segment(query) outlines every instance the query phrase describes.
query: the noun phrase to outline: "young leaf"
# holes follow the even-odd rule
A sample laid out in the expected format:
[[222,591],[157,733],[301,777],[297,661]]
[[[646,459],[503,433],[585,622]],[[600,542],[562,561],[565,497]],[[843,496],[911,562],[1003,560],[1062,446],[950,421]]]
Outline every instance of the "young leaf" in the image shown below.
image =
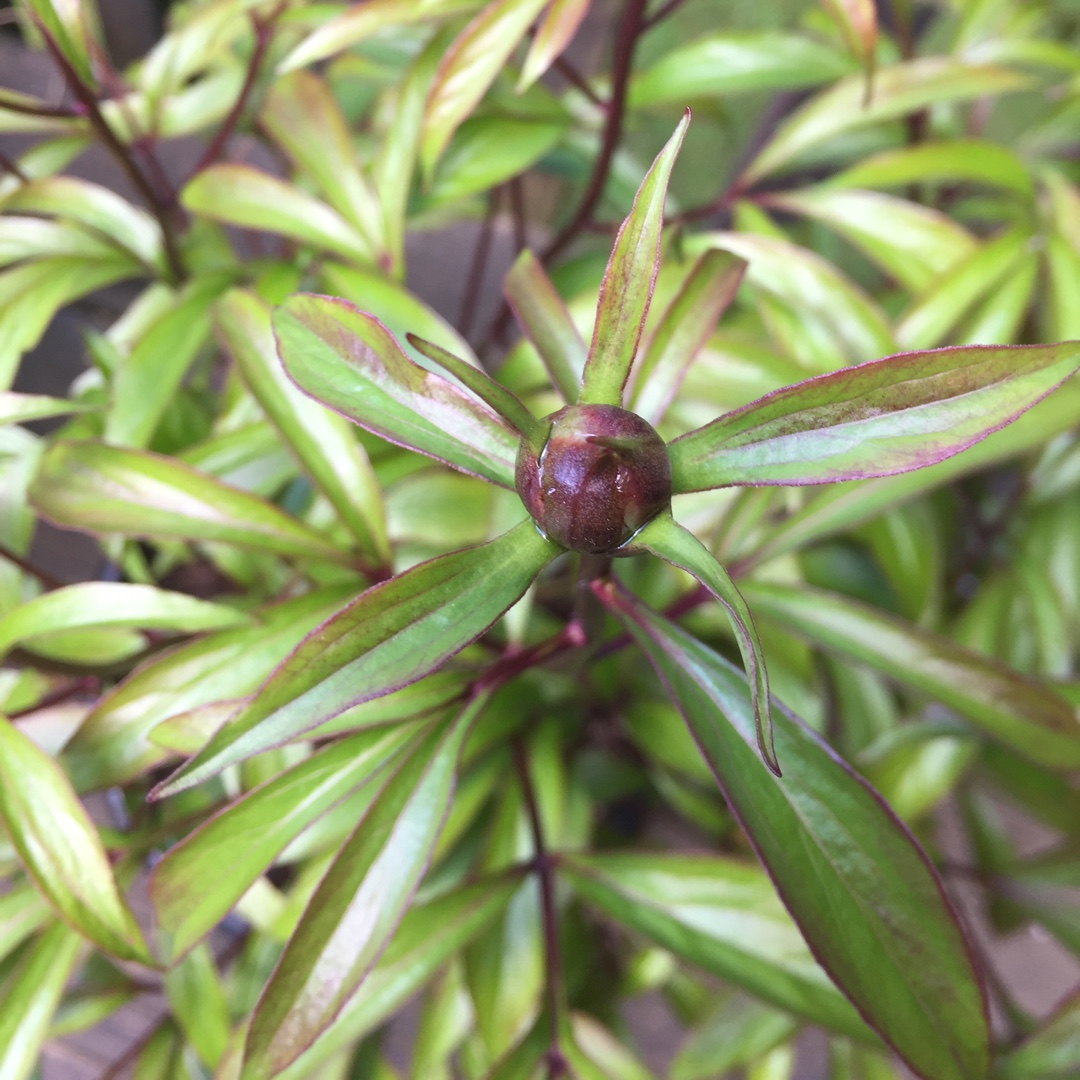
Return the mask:
[[585,366],[580,399],[583,404],[620,405],[624,386],[632,365],[651,300],[659,265],[664,206],[670,174],[690,121],[688,110],[672,136],[657,157],[638,190],[631,212],[620,228],[601,285],[593,336]]
[[711,249],[701,255],[658,325],[636,370],[630,400],[632,409],[654,426],[658,424],[677,392],[690,365],[737,293],[747,267],[746,261],[720,249]]
[[878,32],[875,0],[823,0],[824,7],[837,25],[850,51],[861,63],[866,78],[864,104],[869,104],[872,97]]
[[211,931],[281,852],[307,826],[350,793],[369,783],[416,731],[411,724],[365,732],[338,741],[244,795],[173,846],[154,869],[149,886],[158,924],[166,939],[165,958],[172,963],[184,954]]
[[454,720],[437,725],[397,769],[328,870],[284,952],[253,1016],[245,1050],[243,1080],[263,1080],[277,1075],[303,1053],[336,1018],[380,956],[403,915],[426,868],[449,807],[462,742],[490,695],[481,693]]
[[941,636],[836,593],[799,586],[748,582],[746,588],[755,609],[803,638],[868,665],[943,702],[1021,754],[1051,769],[1080,767],[1080,731],[1074,707],[1052,689]]
[[871,1035],[862,1020],[815,961],[765,873],[755,865],[727,858],[651,852],[621,851],[560,856],[559,871],[581,897],[622,926],[626,926],[695,965],[779,1007],[840,1034],[866,1039]]
[[423,369],[408,358],[382,324],[345,301],[304,294],[293,297],[275,313],[273,322],[282,361],[290,377],[306,393],[375,434],[500,485],[513,488],[518,437],[496,414],[447,380]]
[[530,583],[559,550],[540,535],[529,519],[491,542],[424,562],[369,590],[310,634],[270,677],[250,703],[241,709],[194,758],[154,791],[158,798],[186,789],[263,750],[278,746],[361,702],[380,697],[435,670],[489,628],[523,594]]
[[657,516],[636,534],[632,542],[691,574],[709,589],[725,609],[735,634],[750,684],[755,727],[759,749],[766,764],[775,775],[781,775],[773,740],[769,683],[761,644],[750,609],[729,574],[693,534],[681,526],[668,513]]
[[64,920],[100,948],[117,957],[149,964],[153,963],[134,918],[120,894],[102,840],[59,766],[5,718],[0,717],[0,811],[9,837],[27,871]]
[[519,95],[536,81],[567,48],[588,13],[591,0],[552,0],[538,29],[526,56],[517,87]]
[[34,506],[46,517],[62,526],[100,533],[119,533],[127,536],[224,542],[281,554],[351,564],[351,555],[335,546],[320,533],[261,498],[222,483],[169,457],[92,442],[60,442],[53,444],[43,457],[29,495]]
[[506,298],[521,328],[537,350],[555,386],[567,404],[577,403],[586,357],[586,346],[564,303],[535,255],[526,248],[519,256],[505,278],[503,287]]
[[287,377],[278,358],[269,307],[252,293],[233,289],[215,307],[215,323],[249,388],[317,486],[324,492],[367,553],[381,565],[388,564],[390,556],[381,492],[364,450],[356,440],[354,430],[344,419],[302,394]]
[[23,423],[34,420],[72,413],[80,413],[94,409],[98,407],[88,402],[69,400],[34,394],[26,394],[0,390],[0,426]]
[[902,354],[848,368],[781,389],[679,438],[669,446],[675,492],[695,491],[730,485],[803,485],[890,475],[930,466],[963,450],[1015,419],[1080,368],[1080,342],[1048,346],[975,346]]
[[988,1036],[985,1006],[964,937],[929,861],[883,802],[810,730],[781,708],[773,713],[777,752],[784,765],[784,778],[772,776],[758,757],[749,691],[740,673],[691,636],[626,594],[598,588],[598,592],[622,619],[657,670],[680,709],[732,807],[815,956],[864,1017],[919,1075],[930,1080],[982,1080],[987,1070]]

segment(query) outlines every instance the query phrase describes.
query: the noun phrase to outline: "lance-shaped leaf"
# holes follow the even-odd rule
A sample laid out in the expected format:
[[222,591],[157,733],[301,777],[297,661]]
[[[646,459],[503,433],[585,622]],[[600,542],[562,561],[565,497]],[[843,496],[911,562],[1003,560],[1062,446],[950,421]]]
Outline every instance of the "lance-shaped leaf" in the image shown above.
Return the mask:
[[0,618],[0,656],[18,643],[59,630],[67,631],[82,628],[129,627],[191,633],[248,623],[249,617],[236,609],[147,585],[107,582],[87,582],[54,590],[37,597],[13,609]]
[[354,429],[342,418],[301,393],[285,374],[278,356],[269,307],[252,293],[234,289],[215,306],[215,323],[251,391],[316,485],[323,491],[369,555],[383,565],[390,560],[381,492],[366,454],[356,439]]
[[369,590],[306,637],[256,694],[191,761],[155,790],[157,798],[185,789],[252,755],[281,744],[360,703],[387,694],[435,670],[489,628],[522,594],[540,571],[560,550],[540,535],[529,519],[491,542],[424,562]]
[[999,1076],[1004,1080],[1068,1080],[1080,1071],[1080,992],[1076,992],[1060,1005],[1042,1027],[1001,1060]]
[[426,371],[407,357],[383,324],[344,301],[313,295],[296,295],[275,313],[273,322],[282,361],[290,377],[308,394],[375,434],[505,487],[513,487],[518,438],[514,431],[488,408],[439,375]]
[[869,665],[904,684],[932,695],[1023,755],[1050,768],[1080,767],[1080,728],[1075,707],[1049,687],[936,634],[836,593],[799,586],[747,582],[746,591],[756,611],[778,621],[783,627],[816,644]]
[[929,861],[883,801],[813,732],[780,707],[773,711],[777,752],[785,767],[782,779],[771,774],[758,756],[749,689],[740,673],[697,640],[625,593],[597,588],[652,661],[682,713],[733,809],[815,956],[864,1017],[919,1075],[929,1080],[983,1080],[987,1071],[988,1035],[984,1003],[964,937]]
[[620,228],[601,285],[592,341],[585,366],[580,401],[587,404],[621,405],[623,387],[629,374],[645,322],[659,268],[664,206],[670,174],[690,121],[688,110],[657,157],[638,190],[630,213]]
[[556,388],[569,405],[577,401],[587,353],[585,344],[566,307],[540,262],[532,252],[526,249],[519,256],[505,278],[503,286],[505,296],[521,328],[537,350]]
[[425,356],[441,366],[483,401],[519,434],[527,438],[538,430],[539,423],[526,406],[510,391],[480,369],[455,356],[447,350],[412,334],[408,334],[407,338],[410,344]]
[[679,855],[660,852],[622,852],[562,856],[558,868],[582,897],[611,918],[696,965],[768,1001],[835,1032],[860,1038],[871,1037],[865,1025],[814,959],[764,872],[753,865],[727,858]]
[[693,534],[676,522],[669,512],[655,518],[637,533],[632,540],[634,547],[640,546],[693,575],[710,590],[726,611],[736,638],[751,687],[753,714],[759,749],[767,765],[777,776],[781,775],[781,768],[777,761],[772,730],[769,684],[762,647],[750,609],[729,574]]
[[62,526],[98,533],[115,533],[138,537],[216,541],[297,557],[314,558],[349,564],[352,558],[313,529],[263,499],[227,485],[166,456],[88,441],[54,443],[43,457],[31,489],[31,502],[43,515]]
[[20,424],[30,421],[72,413],[81,413],[98,407],[88,402],[72,401],[41,395],[20,393],[9,391],[0,391],[0,426],[11,424]]
[[989,347],[975,346],[901,354],[820,376],[767,395],[675,440],[670,446],[674,490],[681,493],[732,485],[800,485],[883,476],[915,470],[949,458],[1015,419],[1075,372],[1080,363],[1080,342],[1048,346]]
[[862,64],[866,78],[864,98],[864,105],[868,105],[872,97],[877,41],[877,18],[874,0],[823,0],[823,5],[839,28],[849,50]]
[[548,0],[491,0],[456,38],[445,55],[437,71],[426,102],[420,153],[424,174],[430,176],[439,157],[456,129],[471,112],[495,80],[529,27],[545,6]]
[[656,427],[674,398],[691,363],[736,295],[747,267],[746,261],[721,249],[711,249],[702,254],[668,308],[652,336],[641,362],[635,369],[631,401],[633,410]]
[[243,1080],[260,1080],[276,1075],[295,1060],[333,1022],[384,950],[409,903],[426,868],[449,807],[462,742],[490,695],[481,693],[455,719],[438,724],[397,769],[328,870],[284,952],[256,1010],[246,1043]]
[[552,0],[534,37],[525,60],[517,88],[520,94],[535,82],[567,48],[588,12],[592,0]]
[[0,810],[9,837],[27,871],[64,920],[104,951],[121,958],[153,964],[134,918],[120,894],[102,840],[59,766],[5,718],[0,717]]

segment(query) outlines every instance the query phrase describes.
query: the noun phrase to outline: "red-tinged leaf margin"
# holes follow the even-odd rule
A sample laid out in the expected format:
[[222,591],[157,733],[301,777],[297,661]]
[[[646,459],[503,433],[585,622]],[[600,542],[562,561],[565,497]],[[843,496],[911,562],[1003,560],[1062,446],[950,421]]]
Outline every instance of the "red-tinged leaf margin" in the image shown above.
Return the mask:
[[[953,927],[970,975],[970,982],[978,992],[984,1036],[980,1056],[983,1060],[975,1064],[975,1071],[964,1072],[964,1065],[948,1052],[961,1071],[952,1073],[956,1080],[985,1080],[989,1063],[989,1010],[978,961],[963,924],[959,918],[929,857],[904,823],[899,820],[883,798],[824,741],[786,709],[776,710],[781,724],[808,740],[859,787],[880,809],[898,837],[905,841],[925,869],[939,899],[947,922]],[[707,653],[710,662],[739,676],[737,670],[680,628],[647,607],[615,581],[597,581],[592,584],[593,592],[626,628],[649,658],[672,702],[679,706],[679,699],[661,666],[664,657],[679,667],[682,656],[691,650]],[[805,925],[798,913],[803,904],[799,895],[783,883],[782,859],[767,860],[760,839],[748,828],[742,808],[735,803],[687,717],[687,723],[743,831],[790,913],[802,931],[812,954],[861,1015],[923,1080],[944,1080],[941,1076],[922,1071],[912,1058],[911,1047],[902,1047],[882,1029],[865,1007],[845,990],[843,974],[817,940],[813,922]],[[678,644],[668,646],[648,623],[662,623],[666,634]],[[686,672],[686,676],[707,699],[709,693]],[[791,781],[770,777],[779,786]],[[779,845],[780,837],[773,837],[773,846]],[[748,741],[741,731],[737,738]]]
[[588,13],[591,0],[552,0],[530,47],[517,86],[517,93],[522,93],[547,71],[550,66],[568,47]]
[[688,108],[671,137],[657,156],[638,190],[630,213],[620,228],[601,284],[592,340],[585,366],[580,397],[581,404],[621,405],[624,386],[628,378],[644,326],[659,269],[664,209],[669,178],[691,118]]

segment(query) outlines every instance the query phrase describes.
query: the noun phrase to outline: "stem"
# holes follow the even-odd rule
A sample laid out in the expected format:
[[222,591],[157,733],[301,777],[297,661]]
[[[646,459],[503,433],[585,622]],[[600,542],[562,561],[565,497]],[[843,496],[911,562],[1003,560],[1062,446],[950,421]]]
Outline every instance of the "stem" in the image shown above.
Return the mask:
[[602,99],[575,67],[563,57],[559,55],[552,63],[552,67],[591,102],[598,107],[605,110],[608,108],[608,103]]
[[528,246],[527,227],[523,188],[521,176],[516,176],[508,182],[507,188],[509,196],[514,234],[515,254],[518,254]]
[[492,191],[488,197],[486,214],[476,244],[465,290],[458,322],[458,330],[467,339],[474,320],[487,265],[492,239],[496,205],[496,192]]
[[12,563],[28,574],[35,578],[48,592],[65,587],[65,583],[50,573],[36,566],[27,559],[9,548],[5,544],[0,544],[0,557]]
[[648,30],[672,14],[681,6],[684,0],[668,0],[663,4],[651,15],[645,20],[643,29]]
[[12,712],[8,714],[8,719],[12,721],[35,712],[61,704],[83,693],[97,693],[100,687],[100,682],[95,676],[86,676],[74,680],[65,686],[57,689],[39,699],[35,704]]
[[29,182],[29,178],[14,160],[0,152],[0,167],[15,177],[19,182],[24,184]]

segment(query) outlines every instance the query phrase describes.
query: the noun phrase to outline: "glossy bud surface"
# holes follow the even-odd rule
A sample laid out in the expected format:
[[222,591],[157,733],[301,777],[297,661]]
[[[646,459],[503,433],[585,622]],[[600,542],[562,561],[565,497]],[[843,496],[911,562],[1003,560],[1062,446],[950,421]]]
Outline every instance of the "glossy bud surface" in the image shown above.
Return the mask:
[[646,523],[669,506],[671,495],[671,472],[666,446],[653,428],[636,414],[615,406],[601,405],[568,406],[545,419],[546,440],[540,445],[523,440],[517,458],[515,487],[538,526],[550,539],[571,550],[592,554],[612,554]]

